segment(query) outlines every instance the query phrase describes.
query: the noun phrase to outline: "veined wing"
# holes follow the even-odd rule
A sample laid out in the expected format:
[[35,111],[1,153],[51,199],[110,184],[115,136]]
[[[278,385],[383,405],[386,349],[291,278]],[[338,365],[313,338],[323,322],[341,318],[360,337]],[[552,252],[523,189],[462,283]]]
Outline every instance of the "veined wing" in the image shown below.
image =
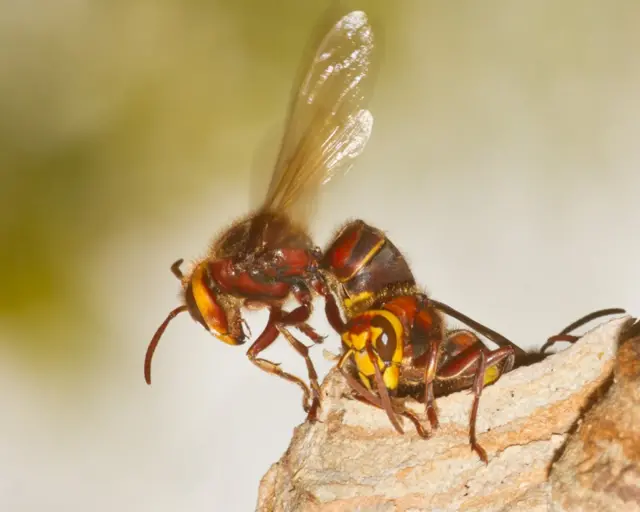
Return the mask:
[[357,156],[361,154],[371,134],[374,116],[365,108],[371,85],[372,57],[374,46],[373,33],[366,14],[361,11],[353,11],[342,17],[323,38],[303,79],[292,104],[285,134],[263,209],[275,211],[285,211],[293,216],[298,223],[305,223],[310,206],[319,187],[337,175],[346,173]]

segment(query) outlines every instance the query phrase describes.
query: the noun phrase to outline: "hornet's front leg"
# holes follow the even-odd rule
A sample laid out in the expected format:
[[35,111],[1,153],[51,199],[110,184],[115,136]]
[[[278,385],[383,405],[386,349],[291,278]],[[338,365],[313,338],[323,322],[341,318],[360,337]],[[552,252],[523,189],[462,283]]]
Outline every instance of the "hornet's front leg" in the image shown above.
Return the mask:
[[[305,334],[315,343],[320,343],[325,340],[305,321],[309,319],[312,309],[312,298],[311,294],[306,286],[301,284],[292,286],[292,293],[301,305],[289,312],[282,311],[279,307],[271,306],[269,320],[263,332],[252,346],[247,354],[251,361],[263,370],[295,383],[303,389],[303,406],[309,421],[314,421],[317,416],[317,411],[320,406],[320,397],[321,393],[316,370],[308,354],[308,347],[301,342],[288,331],[287,327],[295,327]],[[273,343],[280,333],[284,336],[293,348],[304,358],[311,386],[311,390],[301,379],[280,369],[278,365],[264,359],[257,359],[257,355]],[[245,305],[249,308],[253,306],[253,301],[245,301]]]
[[305,411],[307,412],[307,419],[310,421],[315,421],[317,417],[317,412],[320,407],[320,400],[321,392],[318,380],[318,376],[312,361],[309,356],[309,348],[296,338],[283,326],[278,323],[278,329],[279,331],[296,351],[304,358],[313,395],[311,403]]
[[259,354],[271,345],[275,341],[279,334],[279,330],[277,324],[277,320],[279,316],[279,310],[271,310],[267,326],[251,346],[247,352],[247,356],[252,363],[265,372],[276,375],[281,378],[294,383],[302,389],[303,393],[303,408],[308,414],[312,407],[309,403],[311,394],[308,386],[299,378],[282,370],[278,364],[263,358],[258,358]]
[[287,339],[294,349],[305,359],[310,383],[313,394],[313,398],[312,403],[308,412],[308,419],[315,420],[320,403],[321,392],[318,380],[318,376],[314,366],[308,354],[308,347],[301,342],[283,327],[287,326],[293,326],[299,330],[308,337],[316,344],[322,343],[325,338],[317,333],[310,325],[306,323],[310,316],[312,311],[312,302],[313,298],[309,289],[306,285],[300,283],[292,286],[292,292],[294,297],[301,305],[288,313],[283,313],[278,323],[278,328]]

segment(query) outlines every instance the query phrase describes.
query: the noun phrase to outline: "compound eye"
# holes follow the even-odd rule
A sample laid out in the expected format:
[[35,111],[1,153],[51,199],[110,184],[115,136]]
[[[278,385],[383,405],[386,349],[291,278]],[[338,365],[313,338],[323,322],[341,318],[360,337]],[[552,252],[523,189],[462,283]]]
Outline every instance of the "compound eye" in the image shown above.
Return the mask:
[[217,290],[210,287],[210,279],[205,264],[201,264],[196,270],[192,276],[186,295],[188,306],[191,296],[198,314],[193,316],[199,321],[203,318],[205,327],[209,330],[213,330],[218,334],[226,335],[228,330],[228,325],[227,314],[223,307],[218,302]]
[[210,330],[202,315],[195,300],[191,283],[189,283],[185,293],[185,299],[188,310],[193,319],[200,323],[206,330]]
[[379,315],[371,319],[371,326],[381,329],[381,332],[375,341],[375,348],[381,358],[385,361],[392,361],[397,348],[397,337],[395,329],[389,320],[383,316]]

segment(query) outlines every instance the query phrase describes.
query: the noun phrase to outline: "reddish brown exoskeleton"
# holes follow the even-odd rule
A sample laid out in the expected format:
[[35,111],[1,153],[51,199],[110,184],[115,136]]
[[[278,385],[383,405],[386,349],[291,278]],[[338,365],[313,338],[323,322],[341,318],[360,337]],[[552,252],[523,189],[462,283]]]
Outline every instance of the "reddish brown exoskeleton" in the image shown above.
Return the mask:
[[[475,425],[479,401],[483,387],[496,381],[502,374],[511,370],[518,355],[525,355],[524,351],[498,333],[487,328],[443,303],[428,298],[418,287],[411,271],[402,254],[384,233],[359,220],[346,225],[338,234],[324,255],[322,266],[343,307],[347,322],[342,321],[336,305],[327,300],[327,313],[333,327],[342,335],[343,351],[337,364],[356,393],[356,397],[385,410],[396,431],[404,433],[397,416],[401,415],[413,422],[421,436],[429,437],[416,415],[392,401],[392,397],[417,396],[424,402],[426,415],[433,429],[439,427],[434,398],[460,389],[473,388],[474,400],[470,416],[470,444],[484,462],[488,461],[486,453],[476,440]],[[484,335],[500,347],[494,350],[487,348],[471,330],[446,331],[443,314],[458,319]]]
[[[303,389],[303,405],[312,420],[319,402],[317,376],[306,347],[285,329],[290,326],[296,327],[317,343],[323,340],[306,322],[311,313],[313,293],[326,297],[329,293],[318,270],[319,251],[313,243],[307,229],[309,206],[319,188],[337,174],[345,172],[364,148],[371,134],[373,117],[365,107],[374,45],[372,30],[364,12],[354,11],[340,18],[322,39],[310,65],[295,94],[281,148],[265,200],[260,208],[226,230],[215,240],[207,257],[195,263],[190,271],[183,275],[179,268],[181,259],[172,266],[173,273],[181,280],[184,304],[173,310],[158,329],[149,345],[145,360],[145,380],[150,383],[151,360],[156,346],[168,323],[178,314],[185,311],[220,340],[231,345],[243,344],[247,337],[243,328],[242,308],[269,308],[268,324],[248,350],[247,357],[260,369],[297,384]],[[260,353],[274,342],[281,332],[306,361],[312,390],[299,378],[282,370],[277,364],[259,357]],[[282,310],[283,303],[292,296],[300,305],[290,312]]]
[[556,343],[561,342],[575,343],[581,336],[570,334],[577,329],[596,319],[607,316],[626,313],[626,310],[621,308],[608,308],[606,309],[598,310],[584,316],[573,322],[557,334],[550,337],[540,349],[540,353],[543,354]]

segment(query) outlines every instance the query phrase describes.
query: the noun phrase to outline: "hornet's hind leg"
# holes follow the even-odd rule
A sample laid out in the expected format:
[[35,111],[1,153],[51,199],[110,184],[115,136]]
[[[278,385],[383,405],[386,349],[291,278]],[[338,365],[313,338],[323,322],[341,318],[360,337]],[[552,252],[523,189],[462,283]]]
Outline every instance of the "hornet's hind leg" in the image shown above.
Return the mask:
[[486,452],[478,443],[476,437],[476,424],[479,402],[484,386],[493,383],[503,374],[511,370],[514,364],[516,355],[514,348],[510,346],[504,346],[492,351],[484,345],[475,333],[467,330],[459,330],[450,332],[445,344],[449,357],[438,371],[436,377],[438,384],[443,385],[450,391],[455,391],[466,388],[471,384],[474,397],[469,423],[469,439],[471,447],[486,464],[488,460]]

